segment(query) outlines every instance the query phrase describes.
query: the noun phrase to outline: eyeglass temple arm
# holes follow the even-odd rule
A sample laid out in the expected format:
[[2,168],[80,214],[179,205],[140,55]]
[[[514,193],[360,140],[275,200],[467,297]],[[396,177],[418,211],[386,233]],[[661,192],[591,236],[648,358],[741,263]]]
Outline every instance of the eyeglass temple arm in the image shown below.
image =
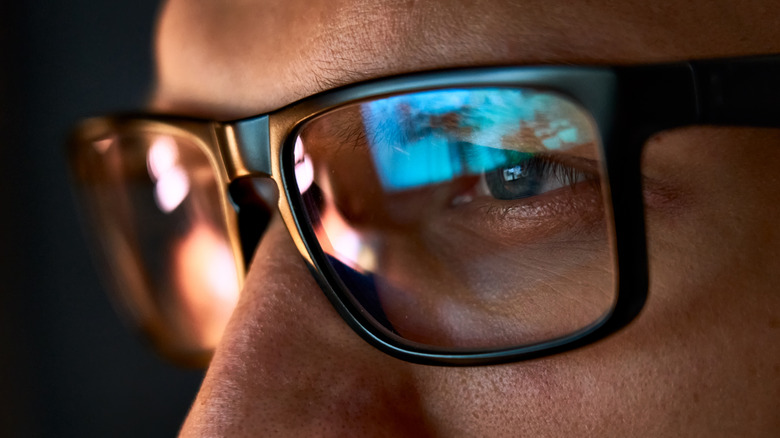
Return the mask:
[[769,56],[727,60],[690,61],[696,90],[699,122],[705,124],[768,127],[780,127],[780,56]]
[[617,68],[618,94],[616,126],[624,130],[623,140],[629,139],[639,146],[657,132],[678,127],[693,125],[745,126],[756,127],[780,127],[780,55],[732,59],[696,61],[659,65]]

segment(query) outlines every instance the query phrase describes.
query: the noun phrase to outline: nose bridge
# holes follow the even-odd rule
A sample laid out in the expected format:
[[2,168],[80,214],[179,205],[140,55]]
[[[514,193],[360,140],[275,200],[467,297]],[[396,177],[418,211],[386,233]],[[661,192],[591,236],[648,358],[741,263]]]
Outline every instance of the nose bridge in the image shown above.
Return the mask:
[[233,181],[237,178],[250,175],[261,176],[271,176],[272,172],[269,127],[269,117],[265,115],[236,122],[226,123],[217,125],[215,129],[217,138],[229,181]]

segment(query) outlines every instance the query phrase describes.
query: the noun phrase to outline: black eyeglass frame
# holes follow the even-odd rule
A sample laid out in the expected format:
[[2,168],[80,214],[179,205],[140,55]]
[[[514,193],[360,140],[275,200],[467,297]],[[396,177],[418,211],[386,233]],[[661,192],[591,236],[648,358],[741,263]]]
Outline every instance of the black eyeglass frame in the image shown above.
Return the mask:
[[[220,173],[218,179],[227,192],[229,183],[245,177],[268,177],[274,180],[279,190],[279,211],[298,249],[327,297],[344,320],[370,344],[390,355],[409,362],[434,365],[484,365],[519,361],[563,352],[590,344],[622,328],[638,315],[646,300],[649,281],[640,167],[643,145],[654,133],[688,125],[771,127],[780,128],[780,117],[771,111],[780,101],[780,56],[769,56],[682,62],[636,66],[535,66],[470,68],[418,73],[369,81],[319,93],[270,113],[229,122],[219,122],[167,116],[141,115],[117,116],[87,121],[77,136],[94,135],[107,127],[132,124],[166,126],[169,130],[190,132],[208,154]],[[457,351],[428,347],[403,340],[374,321],[343,286],[319,244],[309,223],[295,179],[293,149],[298,132],[311,119],[342,106],[397,94],[439,89],[498,87],[529,88],[554,92],[570,98],[589,111],[599,129],[606,187],[602,187],[614,233],[612,237],[616,270],[616,298],[613,308],[603,319],[571,335],[536,344],[498,350]]]

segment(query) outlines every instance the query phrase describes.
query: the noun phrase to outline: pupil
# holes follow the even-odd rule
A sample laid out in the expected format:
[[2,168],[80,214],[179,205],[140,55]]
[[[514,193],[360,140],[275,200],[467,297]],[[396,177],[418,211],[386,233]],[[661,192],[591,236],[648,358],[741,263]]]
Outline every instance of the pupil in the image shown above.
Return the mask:
[[497,199],[504,200],[520,199],[538,195],[540,187],[540,180],[533,170],[533,166],[525,166],[521,164],[510,167],[493,170],[486,173],[486,182],[492,196]]
[[517,180],[523,176],[523,172],[524,170],[522,166],[518,165],[511,168],[503,169],[503,177],[505,182]]

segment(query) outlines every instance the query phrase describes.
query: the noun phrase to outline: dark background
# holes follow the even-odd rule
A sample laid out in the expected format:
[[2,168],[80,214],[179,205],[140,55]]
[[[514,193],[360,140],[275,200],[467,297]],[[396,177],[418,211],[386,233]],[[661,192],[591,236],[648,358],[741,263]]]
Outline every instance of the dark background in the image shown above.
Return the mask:
[[158,0],[114,0],[24,1],[0,0],[0,436],[149,437],[174,436],[196,392],[203,373],[176,369],[158,358],[117,318],[93,268],[70,193],[63,144],[69,128],[78,118],[113,110],[141,108],[152,84],[152,35]]

